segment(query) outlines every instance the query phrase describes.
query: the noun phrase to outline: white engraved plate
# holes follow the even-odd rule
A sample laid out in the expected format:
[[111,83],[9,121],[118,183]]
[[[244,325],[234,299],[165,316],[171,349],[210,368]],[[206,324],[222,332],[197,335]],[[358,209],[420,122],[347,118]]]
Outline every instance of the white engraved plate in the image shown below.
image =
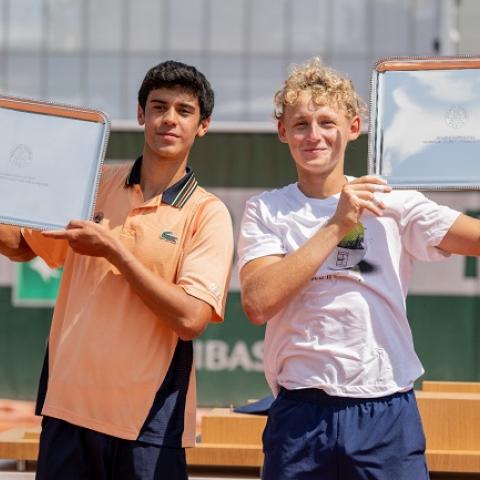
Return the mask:
[[422,190],[476,190],[480,188],[480,59],[468,58],[439,57],[432,59],[401,59],[380,61],[373,73],[369,136],[369,173],[382,176],[395,188],[412,188]]
[[92,219],[96,191],[109,133],[109,121],[105,114],[92,110],[20,99],[0,97],[0,222],[41,229],[63,229],[71,219]]

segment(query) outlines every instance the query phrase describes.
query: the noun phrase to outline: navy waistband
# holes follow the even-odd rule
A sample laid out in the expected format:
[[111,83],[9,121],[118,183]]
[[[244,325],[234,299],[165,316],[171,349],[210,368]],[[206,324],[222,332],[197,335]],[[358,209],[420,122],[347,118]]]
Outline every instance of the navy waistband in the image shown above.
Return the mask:
[[279,397],[299,401],[310,403],[317,403],[343,405],[356,405],[368,402],[384,402],[396,398],[407,397],[413,395],[413,389],[403,392],[399,392],[385,396],[372,398],[368,397],[349,397],[333,396],[328,394],[323,390],[319,388],[308,388],[292,390],[288,390],[280,386]]

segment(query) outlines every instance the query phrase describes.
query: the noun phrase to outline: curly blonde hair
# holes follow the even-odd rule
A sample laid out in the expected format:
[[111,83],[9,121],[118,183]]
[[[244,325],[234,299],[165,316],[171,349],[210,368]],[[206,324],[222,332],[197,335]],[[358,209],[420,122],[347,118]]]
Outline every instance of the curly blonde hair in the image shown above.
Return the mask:
[[275,106],[274,117],[278,120],[283,117],[284,109],[284,105],[294,105],[301,91],[308,90],[311,92],[313,101],[318,105],[328,105],[343,109],[349,119],[357,115],[361,116],[365,116],[367,111],[366,106],[355,90],[352,82],[348,79],[336,71],[323,65],[320,59],[316,57],[304,64],[293,68],[290,74],[284,83],[283,88],[276,93],[274,97]]

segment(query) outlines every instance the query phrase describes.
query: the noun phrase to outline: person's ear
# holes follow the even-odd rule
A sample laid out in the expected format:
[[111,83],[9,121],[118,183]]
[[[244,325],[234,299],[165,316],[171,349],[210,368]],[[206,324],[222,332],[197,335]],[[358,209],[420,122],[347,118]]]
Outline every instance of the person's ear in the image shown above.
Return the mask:
[[199,137],[203,137],[207,132],[211,122],[211,117],[207,117],[206,119],[201,120],[198,127],[196,136]]
[[145,123],[145,114],[144,110],[139,103],[137,106],[137,120],[139,125],[143,126]]
[[356,115],[350,121],[350,128],[349,141],[354,140],[358,138],[361,132],[361,126],[362,122],[360,116]]
[[277,125],[277,130],[278,136],[281,142],[284,143],[288,143],[286,133],[286,129],[285,124],[282,118],[278,120]]

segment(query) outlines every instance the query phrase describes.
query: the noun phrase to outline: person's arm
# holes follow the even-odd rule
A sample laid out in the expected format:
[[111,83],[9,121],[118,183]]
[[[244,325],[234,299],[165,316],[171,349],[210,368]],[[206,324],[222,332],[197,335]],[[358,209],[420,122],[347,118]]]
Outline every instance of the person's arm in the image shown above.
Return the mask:
[[471,217],[464,214],[460,214],[437,247],[442,250],[449,253],[471,256],[480,256],[480,220]]
[[[183,259],[179,274],[180,280],[178,285],[165,280],[148,269],[106,228],[100,224],[87,221],[72,221],[64,231],[43,233],[46,237],[67,240],[70,246],[76,253],[92,256],[103,257],[116,267],[135,292],[152,311],[159,316],[184,340],[190,340],[202,333],[211,319],[221,318],[232,258],[233,240],[231,230],[231,222],[226,208],[212,203],[208,211],[204,210],[194,237]],[[223,228],[223,235],[218,235],[219,227]],[[228,225],[230,232],[225,230]]]
[[324,263],[328,256],[346,234],[357,225],[364,208],[381,217],[384,206],[382,202],[376,202],[374,198],[374,191],[382,191],[387,192],[391,190],[381,179],[371,176],[365,176],[348,183],[342,190],[336,212],[333,217],[296,251],[288,255],[269,255],[252,260],[245,264],[240,273],[242,296],[242,304],[246,314],[253,324],[264,324],[290,302],[294,297],[310,280],[319,267]]
[[192,340],[203,332],[212,317],[213,309],[208,303],[186,293],[181,286],[171,283],[155,274],[147,268],[127,249],[117,240],[105,257],[115,266],[146,305],[154,312],[161,312],[161,316],[167,321],[171,329],[175,331],[182,340]]
[[28,261],[32,259],[36,256],[23,237],[21,232],[21,228],[19,227],[7,225],[0,225],[0,254],[9,258],[10,260],[19,262]]
[[255,324],[263,324],[290,302],[312,277],[334,248],[340,242],[344,235],[340,226],[332,221],[323,227],[311,238],[297,250],[291,254],[286,256],[274,255],[262,257],[249,262],[241,269],[240,276],[242,291],[242,304],[247,317]]

